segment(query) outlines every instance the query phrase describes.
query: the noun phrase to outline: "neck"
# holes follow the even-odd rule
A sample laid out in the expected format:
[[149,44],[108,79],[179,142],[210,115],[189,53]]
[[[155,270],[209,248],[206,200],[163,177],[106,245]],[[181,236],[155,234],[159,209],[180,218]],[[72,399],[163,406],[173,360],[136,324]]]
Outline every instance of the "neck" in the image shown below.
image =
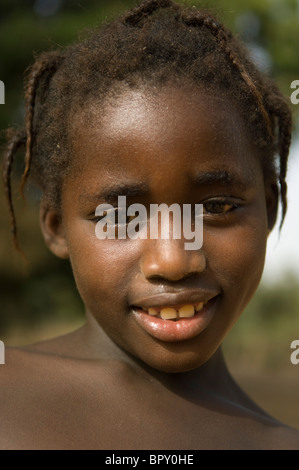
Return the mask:
[[121,361],[127,364],[133,374],[137,375],[141,382],[152,388],[179,396],[185,400],[195,403],[198,405],[221,411],[225,410],[229,412],[237,413],[243,413],[245,409],[261,412],[244,393],[231,377],[224,360],[221,348],[219,348],[211,358],[203,365],[195,369],[181,373],[168,373],[159,371],[150,367],[140,360],[134,357],[116,345],[102,329],[91,314],[87,312],[87,322],[85,327],[81,331],[81,342],[87,346],[87,357],[91,359]]
[[87,322],[84,331],[85,339],[84,343],[90,345],[93,359],[110,359],[121,360],[125,362],[141,376],[149,380],[153,380],[157,383],[178,394],[182,394],[192,400],[194,393],[198,397],[199,389],[202,396],[208,394],[209,396],[214,393],[228,396],[232,389],[232,384],[236,387],[229,373],[220,347],[215,353],[205,364],[195,369],[186,372],[178,373],[168,373],[159,371],[148,366],[145,363],[118,347],[103,330],[93,316],[88,311],[86,314]]

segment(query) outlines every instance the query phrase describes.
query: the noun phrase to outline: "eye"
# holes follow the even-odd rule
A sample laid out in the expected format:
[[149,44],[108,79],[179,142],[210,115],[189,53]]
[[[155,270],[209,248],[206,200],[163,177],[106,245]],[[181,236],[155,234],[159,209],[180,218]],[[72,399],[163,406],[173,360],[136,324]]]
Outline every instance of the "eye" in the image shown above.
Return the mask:
[[238,207],[237,203],[227,199],[214,199],[203,203],[203,214],[210,215],[225,215],[234,210]]

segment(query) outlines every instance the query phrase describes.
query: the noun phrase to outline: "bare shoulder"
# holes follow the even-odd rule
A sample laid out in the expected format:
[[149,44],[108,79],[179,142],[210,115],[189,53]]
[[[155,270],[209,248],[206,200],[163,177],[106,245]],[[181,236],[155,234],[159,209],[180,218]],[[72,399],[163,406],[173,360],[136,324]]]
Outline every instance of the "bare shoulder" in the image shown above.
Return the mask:
[[0,366],[0,449],[36,449],[73,448],[73,441],[80,446],[82,439],[82,429],[80,423],[85,419],[93,422],[95,414],[94,396],[97,389],[98,393],[96,402],[97,416],[101,416],[101,410],[105,408],[109,396],[107,386],[109,379],[107,372],[111,367],[103,367],[102,362],[82,356],[72,355],[70,351],[65,355],[59,339],[22,348],[6,348],[5,364]]
[[[82,332],[78,331],[70,335],[23,348],[6,348],[6,364],[0,366],[0,449],[112,449],[116,442],[118,449],[168,448],[171,443],[172,448],[239,449],[252,449],[299,450],[299,431],[283,425],[261,413],[254,406],[236,406],[236,399],[229,408],[222,402],[211,408],[205,403],[185,399],[178,394],[171,392],[162,384],[143,375],[122,360],[96,359],[80,338]],[[170,441],[168,432],[170,428],[176,430]],[[146,402],[140,397],[148,397],[152,399]]]
[[253,434],[254,438],[254,442],[257,444],[257,448],[265,450],[299,450],[299,431],[286,425],[267,415],[269,417],[265,421],[261,415],[261,419],[256,419],[256,430]]
[[[46,341],[22,347],[6,347],[5,352],[5,362],[0,369],[0,387],[2,394],[6,391],[10,385],[19,385],[14,389],[16,390],[23,386],[22,393],[30,389],[33,385],[37,386],[39,384],[54,378],[60,379],[61,374],[65,373],[66,369],[71,370],[74,366],[78,367],[84,358],[76,346],[76,339],[79,331]],[[67,375],[63,375],[65,380]],[[89,356],[85,355],[86,359]]]
[[[23,398],[32,393],[38,394],[41,399],[44,391],[48,397],[47,390],[58,391],[62,387],[66,392],[69,385],[72,389],[75,382],[79,388],[81,383],[87,384],[89,377],[97,371],[96,375],[98,383],[101,383],[102,373],[110,369],[106,364],[107,360],[100,360],[86,344],[81,339],[81,329],[69,334],[45,341],[26,346],[13,348],[7,347],[5,354],[5,364],[0,367],[0,390],[4,395],[10,386],[14,386],[14,394],[19,393]],[[111,361],[110,367],[113,369],[113,361]]]
[[[240,406],[244,413],[240,414],[234,427],[241,440],[239,440],[240,449],[261,450],[299,450],[299,430],[288,426],[268,414],[246,395],[243,390],[238,387],[241,393],[241,402],[238,400],[235,401],[234,406]],[[232,413],[230,422],[232,422],[234,413]]]
[[299,450],[299,431],[293,428],[283,425],[271,429],[272,430],[268,431],[268,435],[269,449],[278,450]]

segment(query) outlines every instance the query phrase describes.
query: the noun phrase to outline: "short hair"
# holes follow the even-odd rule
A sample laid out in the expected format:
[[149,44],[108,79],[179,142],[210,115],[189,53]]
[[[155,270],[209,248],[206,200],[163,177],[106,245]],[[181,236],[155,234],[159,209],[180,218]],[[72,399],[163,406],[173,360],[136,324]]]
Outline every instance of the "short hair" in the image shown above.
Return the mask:
[[264,177],[276,181],[282,205],[282,225],[287,209],[287,192],[286,175],[292,125],[291,113],[287,101],[272,80],[264,76],[249,58],[247,51],[237,38],[211,14],[198,8],[185,8],[170,0],[146,0],[117,19],[98,27],[82,40],[60,50],[42,53],[29,70],[26,82],[26,110],[25,125],[23,129],[9,129],[7,145],[3,155],[5,188],[10,213],[13,238],[17,245],[17,231],[11,191],[11,180],[12,164],[16,150],[21,146],[26,146],[25,167],[21,185],[22,191],[30,172],[42,191],[45,205],[59,209],[61,200],[61,185],[65,174],[69,171],[72,157],[68,126],[77,108],[95,100],[101,101],[117,83],[124,83],[134,88],[146,84],[160,85],[190,80],[209,92],[220,93],[235,101],[243,117],[253,143],[260,151]]

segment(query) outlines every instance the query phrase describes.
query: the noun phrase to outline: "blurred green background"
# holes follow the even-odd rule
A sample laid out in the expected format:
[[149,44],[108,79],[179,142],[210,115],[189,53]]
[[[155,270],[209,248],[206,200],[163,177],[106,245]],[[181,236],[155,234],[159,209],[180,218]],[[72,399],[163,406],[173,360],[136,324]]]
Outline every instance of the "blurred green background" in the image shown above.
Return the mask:
[[[7,345],[20,345],[66,332],[82,324],[84,320],[82,303],[76,290],[68,262],[56,259],[45,247],[39,230],[38,215],[38,194],[32,189],[27,190],[26,203],[19,197],[18,178],[22,171],[22,154],[19,154],[15,167],[14,195],[21,245],[28,259],[26,263],[13,249],[10,238],[9,219],[1,182],[0,214],[0,338]],[[224,349],[230,368],[237,379],[260,405],[278,418],[299,428],[299,365],[292,365],[290,361],[290,345],[292,340],[299,339],[298,315],[299,309],[299,276],[291,272],[272,283],[263,281],[254,298],[224,344]],[[20,123],[24,114],[23,89],[23,72],[32,61],[35,53],[66,45],[78,37],[78,32],[114,16],[134,5],[135,1],[100,0],[0,0],[0,78],[5,84],[5,105],[0,105],[0,129]],[[259,66],[274,77],[286,95],[291,96],[290,83],[299,77],[299,0],[252,0],[200,1],[194,0],[183,3],[210,8],[235,32],[246,42]],[[299,105],[293,106],[295,121],[298,120]]]

